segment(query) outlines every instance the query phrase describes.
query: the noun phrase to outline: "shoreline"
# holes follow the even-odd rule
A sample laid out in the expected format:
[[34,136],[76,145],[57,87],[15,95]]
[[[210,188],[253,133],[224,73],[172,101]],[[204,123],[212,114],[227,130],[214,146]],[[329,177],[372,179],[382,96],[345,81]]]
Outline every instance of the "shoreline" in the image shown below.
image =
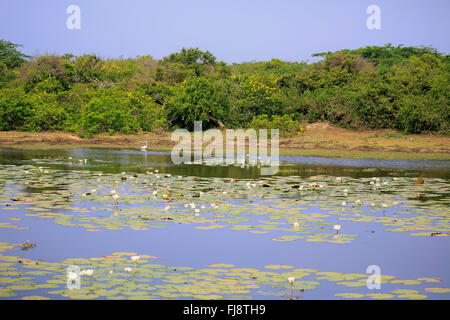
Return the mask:
[[[350,130],[334,127],[326,123],[316,123],[308,125],[304,135],[287,138],[280,138],[280,156],[312,156],[330,158],[338,158],[361,159],[366,158],[385,159],[446,160],[450,160],[450,137],[427,135],[404,135],[393,130],[381,130],[359,131]],[[88,138],[83,139],[74,134],[63,132],[38,132],[0,131],[0,148],[20,149],[24,150],[51,149],[98,148],[107,148],[140,150],[140,146],[145,145],[145,140],[149,141],[148,151],[170,151],[177,143],[170,140],[171,132],[149,133],[140,133],[128,135],[117,134],[112,136],[101,134]]]

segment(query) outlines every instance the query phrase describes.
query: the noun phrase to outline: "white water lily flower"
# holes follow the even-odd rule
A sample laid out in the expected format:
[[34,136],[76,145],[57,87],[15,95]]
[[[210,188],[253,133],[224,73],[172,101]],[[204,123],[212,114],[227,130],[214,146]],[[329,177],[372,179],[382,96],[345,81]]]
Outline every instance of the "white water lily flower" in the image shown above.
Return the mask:
[[205,206],[201,206],[201,209],[205,209]]
[[374,207],[375,207],[375,203],[371,203],[371,206]]
[[346,189],[343,190],[344,194],[344,195],[348,195],[348,190]]
[[98,190],[95,189],[91,189],[91,193],[94,193]]
[[194,212],[198,214],[200,211],[199,209],[195,209]]
[[113,270],[111,270],[110,269],[109,274],[113,274]]
[[358,198],[355,202],[356,204],[361,205],[361,200],[359,199]]
[[342,177],[336,177],[336,181],[341,181],[342,179]]
[[86,274],[86,270],[81,270],[79,273],[80,276],[85,276]]
[[186,204],[184,206],[185,208],[189,208],[187,207],[190,205]]
[[130,259],[134,262],[138,261],[140,258],[140,256],[131,256]]
[[94,272],[94,270],[92,269],[87,269],[86,271],[85,269],[85,274],[88,276],[92,276]]
[[292,225],[294,225],[294,228],[298,228],[299,227],[299,223],[297,222],[296,222]]
[[157,190],[153,191],[152,195],[153,193],[153,196],[155,196],[157,195],[157,191],[155,191]]
[[128,267],[126,267],[125,266],[124,271],[128,273],[131,272],[132,272],[132,268]]
[[117,200],[120,196],[117,194],[115,194],[111,197],[113,197],[113,199]]
[[156,174],[157,172],[158,174],[159,170],[154,170]]
[[116,194],[117,193],[116,190],[111,190],[110,193],[112,194]]
[[398,202],[396,201],[392,203],[394,204],[392,205],[397,206],[398,204]]
[[77,278],[77,274],[74,272],[68,272],[67,276],[69,281],[75,281]]
[[337,231],[341,229],[341,225],[334,225],[334,227],[333,228]]
[[293,285],[295,281],[295,277],[290,277],[287,279],[291,286],[292,285]]
[[170,206],[166,206],[164,209],[165,211],[169,211],[170,210]]
[[344,200],[342,203],[342,206],[346,206],[346,202]]
[[386,203],[385,205],[383,202],[382,207],[384,208],[388,207]]

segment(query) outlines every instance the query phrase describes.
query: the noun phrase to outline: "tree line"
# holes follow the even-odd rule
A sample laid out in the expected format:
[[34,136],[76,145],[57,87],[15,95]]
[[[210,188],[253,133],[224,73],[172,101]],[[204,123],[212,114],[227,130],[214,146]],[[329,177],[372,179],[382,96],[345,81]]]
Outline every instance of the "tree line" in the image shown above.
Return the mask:
[[30,131],[63,130],[85,136],[100,133],[126,133],[184,128],[193,129],[193,121],[203,120],[203,128],[279,128],[283,136],[300,133],[305,122],[326,121],[345,128],[362,129],[392,128],[408,133],[434,133],[448,135],[450,131],[449,85],[450,57],[432,48],[385,45],[313,54],[321,60],[314,63],[281,61],[277,59],[262,62],[226,63],[218,60],[212,53],[194,48],[187,48],[158,60],[149,55],[134,58],[106,59],[90,54],[75,56],[71,54],[31,57],[20,52],[20,45],[0,39],[0,130],[19,130]]

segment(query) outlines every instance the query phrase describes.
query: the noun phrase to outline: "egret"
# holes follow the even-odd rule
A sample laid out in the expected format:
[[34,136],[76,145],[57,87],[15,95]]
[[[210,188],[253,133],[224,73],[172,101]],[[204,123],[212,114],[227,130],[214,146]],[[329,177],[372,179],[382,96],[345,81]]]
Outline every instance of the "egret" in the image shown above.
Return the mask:
[[146,140],[146,144],[145,145],[141,147],[141,151],[147,151],[148,145],[148,140]]

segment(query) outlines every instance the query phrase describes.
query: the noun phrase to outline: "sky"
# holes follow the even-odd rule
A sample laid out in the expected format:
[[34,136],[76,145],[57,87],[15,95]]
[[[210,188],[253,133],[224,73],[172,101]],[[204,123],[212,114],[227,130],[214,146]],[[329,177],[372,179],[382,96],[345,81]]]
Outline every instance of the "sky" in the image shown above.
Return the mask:
[[[194,47],[212,52],[219,60],[229,63],[249,61],[265,61],[275,58],[288,61],[314,61],[313,53],[357,48],[370,45],[399,44],[415,46],[431,46],[446,54],[450,54],[450,0],[296,0],[184,0],[153,1],[149,0],[0,0],[0,38],[23,45],[21,49],[24,53],[32,55],[72,53],[78,55],[89,53],[96,54],[104,58],[133,57],[149,54],[158,60],[185,47]],[[65,23],[71,15],[66,12],[69,5],[77,5],[80,9],[80,29],[69,29]],[[380,7],[380,29],[368,29],[366,22],[370,15],[366,11],[371,4]]]

